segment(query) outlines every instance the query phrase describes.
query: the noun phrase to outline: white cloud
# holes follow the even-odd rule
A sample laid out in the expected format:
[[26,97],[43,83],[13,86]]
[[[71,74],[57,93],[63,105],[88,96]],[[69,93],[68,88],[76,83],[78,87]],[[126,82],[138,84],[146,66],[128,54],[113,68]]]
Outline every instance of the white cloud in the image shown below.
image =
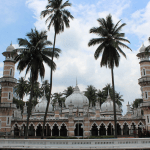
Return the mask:
[[[100,59],[94,61],[94,56],[93,56],[97,46],[92,47],[88,47],[87,45],[90,39],[97,36],[88,33],[90,28],[98,26],[97,18],[102,17],[106,17],[110,12],[112,15],[115,23],[120,20],[120,18],[127,7],[128,8],[130,5],[131,0],[122,0],[124,1],[116,0],[109,0],[107,1],[103,1],[103,3],[100,3],[101,1],[94,5],[89,5],[77,4],[73,2],[74,5],[69,9],[74,16],[76,16],[74,20],[70,22],[70,28],[65,30],[64,32],[57,36],[56,47],[62,48],[62,53],[59,59],[55,61],[57,65],[57,69],[54,74],[53,83],[53,92],[62,92],[68,86],[75,86],[76,77],[77,75],[79,86],[81,91],[84,91],[87,85],[93,85],[98,89],[102,89],[107,83],[111,83],[111,73],[110,69],[100,68]],[[120,63],[119,68],[114,68],[115,87],[116,91],[123,95],[124,100],[123,107],[124,113],[126,110],[126,105],[128,101],[131,102],[136,98],[141,97],[140,87],[138,84],[138,78],[140,78],[140,68],[138,60],[136,56],[138,51],[129,52],[131,50],[124,50],[127,56],[127,60],[122,57]],[[140,37],[144,37],[148,36],[148,25],[150,24],[148,20],[150,3],[149,2],[145,10],[140,10],[132,14],[132,20],[128,20],[126,18],[129,29],[123,29],[129,33],[132,33]],[[34,11],[34,17],[38,20],[35,22],[35,26],[38,30],[42,30],[47,28],[45,24],[45,19],[40,19],[40,12],[45,9],[46,3],[47,5],[47,0],[27,0],[27,6]],[[49,40],[53,41],[54,32],[52,28],[48,33],[49,37],[48,36]],[[46,74],[45,79],[49,79],[49,69],[46,65]],[[144,33],[142,30],[144,27]],[[144,21],[139,21],[142,19]]]

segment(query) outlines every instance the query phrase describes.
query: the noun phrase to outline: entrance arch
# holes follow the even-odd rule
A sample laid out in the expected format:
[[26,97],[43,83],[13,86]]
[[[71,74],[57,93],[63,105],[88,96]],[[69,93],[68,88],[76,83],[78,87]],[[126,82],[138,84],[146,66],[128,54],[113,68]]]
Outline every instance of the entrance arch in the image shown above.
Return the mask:
[[61,127],[60,132],[60,136],[67,136],[67,130],[65,125],[64,123]]
[[81,123],[77,123],[76,126],[75,131],[74,129],[75,135],[76,136],[83,136],[83,128],[81,126],[83,125]]
[[129,128],[126,122],[123,126],[123,135],[129,135]]
[[104,124],[102,123],[100,127],[99,134],[100,132],[100,136],[103,135],[101,136],[106,135],[106,129]]
[[110,122],[107,129],[107,135],[114,135],[114,131],[113,126]]
[[59,130],[57,125],[56,123],[53,127],[52,132],[52,136],[59,136]]
[[92,125],[91,134],[93,136],[98,136],[98,129],[96,124],[94,123],[93,127]]

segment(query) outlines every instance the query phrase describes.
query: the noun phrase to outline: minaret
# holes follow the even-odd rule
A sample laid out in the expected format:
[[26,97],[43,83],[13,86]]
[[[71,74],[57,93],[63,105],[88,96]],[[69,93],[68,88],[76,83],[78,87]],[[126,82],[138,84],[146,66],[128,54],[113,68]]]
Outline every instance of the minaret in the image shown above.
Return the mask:
[[146,47],[143,45],[145,44],[143,44],[139,51],[139,54],[138,52],[137,56],[140,60],[139,64],[140,64],[141,79],[140,77],[138,80],[138,82],[141,87],[142,96],[143,100],[143,102],[140,106],[143,111],[143,112],[145,119],[146,124],[145,128],[149,130],[150,130],[150,123],[149,119],[150,115],[150,108],[149,110],[150,106],[150,51],[146,52],[145,51]]
[[2,90],[1,96],[0,109],[0,123],[1,129],[0,127],[0,132],[3,132],[10,133],[11,129],[11,119],[13,112],[14,109],[16,109],[16,105],[14,104],[13,103],[13,88],[16,84],[17,83],[17,79],[14,78],[15,70],[15,63],[14,59],[17,54],[16,52],[11,52],[15,49],[14,48],[11,43],[11,45],[7,47],[6,51],[2,53],[5,58],[4,63],[3,76],[4,77],[0,78],[0,82]]
[[140,64],[141,79],[140,77],[138,80],[138,82],[141,87],[143,102],[150,102],[150,52],[145,52],[145,48],[147,48],[143,45],[145,44],[143,44],[140,49],[138,54],[137,55],[137,56],[140,60],[139,64]]

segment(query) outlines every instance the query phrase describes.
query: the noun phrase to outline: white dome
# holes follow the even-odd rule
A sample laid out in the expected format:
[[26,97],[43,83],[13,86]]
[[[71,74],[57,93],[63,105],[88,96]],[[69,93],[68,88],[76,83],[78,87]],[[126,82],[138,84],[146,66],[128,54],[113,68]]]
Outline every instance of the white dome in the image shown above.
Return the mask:
[[65,103],[67,109],[68,107],[68,105],[74,105],[74,107],[80,107],[80,108],[84,106],[82,105],[88,105],[89,103],[89,102],[88,98],[81,93],[80,92],[79,88],[76,84],[76,88],[75,86],[74,91],[71,95],[66,98]]
[[9,52],[14,50],[15,49],[12,45],[12,44],[11,42],[10,46],[6,47],[8,48],[5,50]]
[[140,54],[141,52],[145,52],[145,48],[146,48],[143,43],[141,47],[139,50]]
[[[113,112],[113,102],[110,97],[110,95],[108,95],[107,99],[101,106],[101,112]],[[116,111],[120,111],[119,107],[116,103]]]
[[[34,111],[34,112],[39,113],[37,112],[41,113],[45,113],[46,108],[47,104],[47,101],[45,95],[44,95],[41,102],[40,102],[35,106]],[[52,105],[50,103],[49,105],[48,112],[51,112],[53,109]]]

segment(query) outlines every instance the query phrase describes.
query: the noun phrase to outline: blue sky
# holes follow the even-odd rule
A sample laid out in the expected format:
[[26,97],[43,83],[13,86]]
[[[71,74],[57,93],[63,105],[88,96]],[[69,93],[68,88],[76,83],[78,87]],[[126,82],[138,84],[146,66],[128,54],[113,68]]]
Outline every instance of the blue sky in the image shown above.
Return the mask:
[[[121,19],[122,19],[121,23],[126,23],[127,25],[123,30],[126,34],[126,38],[132,43],[128,45],[133,51],[131,52],[128,50],[124,50],[127,55],[127,59],[121,58],[120,64],[119,68],[115,68],[115,82],[116,90],[122,94],[125,101],[123,107],[124,113],[126,110],[126,105],[128,101],[131,102],[136,98],[141,97],[140,87],[138,84],[138,78],[140,78],[140,67],[136,55],[138,51],[143,42],[146,46],[149,44],[147,40],[150,35],[150,0],[144,0],[142,1],[138,0],[81,0],[70,0],[72,7],[67,9],[71,12],[75,19],[70,22],[70,29],[65,29],[65,32],[57,36],[56,47],[62,48],[62,53],[57,61],[57,69],[54,74],[54,83],[53,92],[62,92],[68,86],[75,86],[76,75],[77,76],[80,90],[84,91],[87,85],[93,85],[98,89],[102,89],[107,83],[111,83],[111,77],[110,70],[105,68],[100,68],[99,64],[100,60],[95,61],[93,55],[95,50],[97,46],[92,47],[88,48],[87,44],[90,39],[96,37],[95,35],[89,33],[89,29],[95,26],[96,27],[98,26],[97,19],[100,18],[105,18],[110,12],[112,15],[115,23]],[[6,0],[4,1],[0,1],[0,29],[1,33],[0,40],[0,49],[1,53],[5,51],[12,41],[12,43],[16,48],[18,47],[17,38],[25,38],[26,33],[30,32],[31,28],[35,27],[39,30],[47,30],[44,19],[40,19],[40,13],[45,7],[47,3],[47,0]],[[2,76],[3,68],[3,63],[4,57],[0,54],[0,76]],[[52,27],[49,33],[48,31],[48,36],[49,40],[53,41],[53,29]],[[18,78],[25,75],[23,71],[20,75],[17,70],[15,77]],[[49,79],[49,70],[46,65],[46,72],[45,79]]]

